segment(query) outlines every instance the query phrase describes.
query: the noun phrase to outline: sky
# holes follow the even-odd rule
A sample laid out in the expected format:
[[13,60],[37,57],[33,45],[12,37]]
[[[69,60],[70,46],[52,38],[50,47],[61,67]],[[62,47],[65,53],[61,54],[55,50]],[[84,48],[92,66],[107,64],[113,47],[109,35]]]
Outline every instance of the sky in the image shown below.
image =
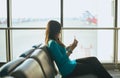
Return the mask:
[[[60,0],[12,0],[12,16],[15,17],[47,17],[51,16],[52,17],[61,15],[60,14]],[[65,6],[64,4],[65,15],[73,17],[73,16],[77,15],[77,16],[86,9],[90,9],[91,11],[95,13],[97,9],[98,8],[94,7],[96,5],[97,7],[96,1],[98,0],[92,0],[92,3],[91,0],[75,0],[77,1],[71,0],[64,0],[64,2]],[[0,4],[2,7],[0,8],[1,12],[6,12],[6,0],[0,0]],[[1,16],[5,16],[5,13],[2,13],[2,15],[0,13],[0,17]],[[73,5],[75,5],[73,4],[78,5],[74,7]],[[78,9],[75,9],[76,8]]]
[[46,17],[50,17],[51,16],[52,17],[59,16],[59,11],[60,13],[59,9],[60,11],[59,7],[60,3],[59,5],[59,0],[14,0],[12,1],[13,7],[12,5],[13,9],[13,13],[12,11],[13,15],[11,16],[16,17],[29,17],[33,18],[31,17],[35,18]]
[[[60,0],[11,0],[12,2],[12,18],[53,18],[60,17]],[[96,18],[102,19],[98,21],[101,22],[110,22],[112,21],[107,21],[113,17],[109,17],[113,15],[113,12],[112,11],[114,10],[111,5],[112,5],[112,0],[63,0],[64,2],[64,7],[63,5],[64,9],[63,7],[64,12],[63,16],[66,17],[80,17],[82,13],[83,14],[86,10],[88,10],[94,15],[98,17]],[[6,17],[6,0],[0,0],[0,17]],[[120,18],[120,9],[118,15],[119,17],[117,18]],[[120,0],[118,0],[119,2],[120,4]],[[120,5],[117,6],[120,7]],[[105,19],[106,18],[108,19]]]

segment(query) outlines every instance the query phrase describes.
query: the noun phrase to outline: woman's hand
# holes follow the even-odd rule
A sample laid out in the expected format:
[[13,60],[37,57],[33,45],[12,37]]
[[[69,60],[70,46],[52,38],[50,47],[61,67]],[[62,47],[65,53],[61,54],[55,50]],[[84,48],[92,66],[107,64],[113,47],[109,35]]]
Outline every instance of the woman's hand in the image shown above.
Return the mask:
[[72,44],[71,45],[71,50],[74,50],[76,47],[78,43],[78,42],[75,37],[74,40]]
[[67,53],[67,54],[69,57],[72,52],[76,47],[78,43],[78,42],[75,37],[74,40],[72,44],[71,44],[66,48],[68,52]]
[[68,46],[72,52],[74,49],[75,49],[78,43],[77,39],[75,37],[73,43]]

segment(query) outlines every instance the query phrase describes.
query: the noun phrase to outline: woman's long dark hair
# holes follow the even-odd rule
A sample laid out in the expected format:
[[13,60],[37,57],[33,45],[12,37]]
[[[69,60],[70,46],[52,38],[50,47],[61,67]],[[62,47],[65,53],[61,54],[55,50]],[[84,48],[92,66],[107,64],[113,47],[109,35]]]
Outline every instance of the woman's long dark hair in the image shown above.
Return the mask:
[[[56,40],[56,35],[60,33],[61,29],[61,27],[62,27],[60,23],[54,20],[50,20],[47,25],[46,32],[45,43],[47,44],[50,39],[57,41]],[[63,46],[65,45],[61,42],[57,42],[60,44]]]

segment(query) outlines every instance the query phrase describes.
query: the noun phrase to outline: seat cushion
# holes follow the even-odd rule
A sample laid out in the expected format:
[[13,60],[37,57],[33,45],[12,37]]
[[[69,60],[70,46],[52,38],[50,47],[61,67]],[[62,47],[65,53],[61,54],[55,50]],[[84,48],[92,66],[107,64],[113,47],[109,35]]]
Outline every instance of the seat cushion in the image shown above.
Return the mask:
[[46,45],[45,45],[41,47],[42,51],[43,49],[49,57],[48,57],[52,63],[53,71],[54,69],[56,76],[59,72],[58,68],[56,64],[56,63],[52,58],[49,51],[50,51]]
[[45,74],[46,78],[54,78],[55,76],[55,71],[53,66],[53,62],[52,62],[50,57],[49,56],[44,50],[40,49],[36,49],[30,57],[33,58],[39,62],[39,63],[42,67]]
[[11,71],[12,71],[18,66],[26,59],[22,57],[20,57],[7,63],[3,65],[0,69],[1,73],[0,71],[1,75],[0,74],[1,77],[8,76],[9,75]]
[[32,48],[24,52],[19,56],[21,57],[28,58],[34,51],[35,49],[40,48],[40,47],[42,44],[41,42],[40,44],[32,46]]
[[45,77],[41,68],[38,62],[35,60],[31,58],[29,58],[26,60],[19,66],[13,71],[12,72],[10,75],[16,78],[45,78]]
[[32,53],[32,51],[33,53],[35,49],[33,48],[30,49],[20,55],[20,57],[28,58]]

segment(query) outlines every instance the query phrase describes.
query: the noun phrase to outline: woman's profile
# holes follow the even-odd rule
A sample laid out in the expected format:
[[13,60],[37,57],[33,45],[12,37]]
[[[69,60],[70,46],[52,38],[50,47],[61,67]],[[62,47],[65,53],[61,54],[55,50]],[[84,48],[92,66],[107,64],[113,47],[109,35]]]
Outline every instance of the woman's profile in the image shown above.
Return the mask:
[[50,51],[51,56],[54,61],[55,59],[55,61],[60,72],[63,78],[68,78],[78,76],[89,74],[94,74],[99,78],[112,78],[112,77],[105,69],[96,57],[90,57],[82,58],[74,60],[69,59],[69,55],[72,54],[73,51],[76,47],[78,43],[77,39],[75,38],[72,43],[68,46],[66,47],[62,41],[60,39],[60,35],[62,27],[60,23],[59,22],[54,20],[50,20],[47,25],[46,30],[45,42],[48,47],[48,48]]

